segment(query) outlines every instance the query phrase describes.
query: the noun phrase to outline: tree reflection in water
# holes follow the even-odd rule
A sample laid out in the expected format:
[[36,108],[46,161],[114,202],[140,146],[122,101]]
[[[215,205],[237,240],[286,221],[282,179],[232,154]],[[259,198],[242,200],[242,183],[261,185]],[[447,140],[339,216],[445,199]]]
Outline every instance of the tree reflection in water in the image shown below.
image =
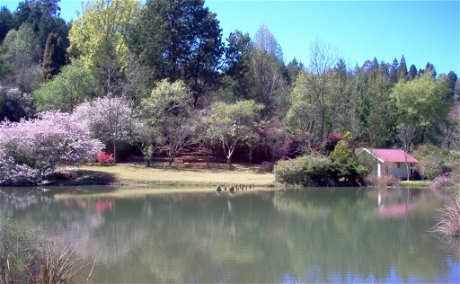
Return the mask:
[[[441,282],[459,280],[458,259],[434,237],[426,232],[434,223],[435,210],[442,205],[429,191],[411,190],[409,195],[405,190],[380,192],[381,205],[377,204],[379,192],[371,190],[324,188],[290,192],[276,192],[238,193],[234,195],[209,193],[151,195],[140,198],[106,199],[91,198],[25,203],[30,205],[19,207],[9,199],[0,201],[2,208],[14,206],[14,218],[31,221],[47,228],[59,239],[73,244],[82,258],[90,261],[98,257],[92,277],[95,282],[275,282],[287,280],[309,282],[430,281]],[[389,218],[381,218],[381,208],[395,208],[401,204],[408,205],[403,215],[394,214]]]

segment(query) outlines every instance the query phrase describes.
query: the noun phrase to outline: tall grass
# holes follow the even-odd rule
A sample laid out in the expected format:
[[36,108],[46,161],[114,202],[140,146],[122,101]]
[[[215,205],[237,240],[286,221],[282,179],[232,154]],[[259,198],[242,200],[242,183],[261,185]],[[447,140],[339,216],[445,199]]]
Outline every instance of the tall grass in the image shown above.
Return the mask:
[[61,250],[57,249],[50,241],[46,241],[42,233],[38,230],[22,224],[16,224],[8,217],[4,216],[0,216],[0,283],[49,283],[67,283],[72,282],[74,275],[80,269],[75,269],[75,260],[72,249],[68,248]]
[[41,270],[39,277],[39,283],[46,283],[50,284],[55,283],[69,283],[73,279],[74,275],[79,269],[75,271],[75,258],[73,258],[73,250],[67,247],[62,250],[57,250],[51,245],[49,245],[44,253],[42,253]]
[[368,186],[370,186],[375,187],[379,189],[394,188],[401,188],[400,179],[396,177],[391,175],[389,176],[384,176],[378,177],[374,175],[370,175],[365,177],[365,181]]
[[441,210],[441,213],[437,224],[432,228],[432,232],[443,236],[450,237],[460,237],[460,197],[457,197],[455,201],[451,204],[445,206],[445,208]]

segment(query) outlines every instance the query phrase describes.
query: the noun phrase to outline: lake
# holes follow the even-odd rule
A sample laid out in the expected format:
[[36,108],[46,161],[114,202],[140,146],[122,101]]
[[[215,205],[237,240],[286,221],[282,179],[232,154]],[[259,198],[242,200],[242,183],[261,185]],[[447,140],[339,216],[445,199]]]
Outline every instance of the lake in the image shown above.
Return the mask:
[[[78,195],[82,192],[111,192],[115,188],[90,187],[45,190],[34,188],[0,188],[0,209],[9,213],[16,220],[40,226],[59,243],[70,243],[83,263],[95,263],[90,282],[217,282],[221,283],[260,282],[280,283],[311,282],[460,282],[460,241],[446,242],[427,232],[435,223],[438,209],[443,206],[443,198],[426,189],[404,189],[383,191],[352,188],[315,188],[291,191],[246,191],[233,194],[209,192],[147,194],[145,190],[133,195]],[[78,281],[84,281],[91,270],[91,264],[83,270]]]

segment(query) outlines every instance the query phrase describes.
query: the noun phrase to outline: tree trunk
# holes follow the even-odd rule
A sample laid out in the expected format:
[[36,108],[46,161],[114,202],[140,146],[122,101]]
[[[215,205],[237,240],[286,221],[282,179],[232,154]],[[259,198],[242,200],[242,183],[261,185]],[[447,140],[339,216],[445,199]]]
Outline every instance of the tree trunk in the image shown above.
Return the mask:
[[406,163],[407,175],[407,179],[409,182],[410,178],[410,172],[408,163],[406,161],[405,165]]
[[320,133],[320,141],[322,144],[324,137],[323,137],[324,135],[325,125],[326,113],[324,108],[322,108],[321,112],[321,116]]
[[233,168],[232,167],[231,156],[227,156],[227,164],[229,169]]
[[117,161],[117,152],[116,141],[114,138],[113,143],[113,164],[116,165]]

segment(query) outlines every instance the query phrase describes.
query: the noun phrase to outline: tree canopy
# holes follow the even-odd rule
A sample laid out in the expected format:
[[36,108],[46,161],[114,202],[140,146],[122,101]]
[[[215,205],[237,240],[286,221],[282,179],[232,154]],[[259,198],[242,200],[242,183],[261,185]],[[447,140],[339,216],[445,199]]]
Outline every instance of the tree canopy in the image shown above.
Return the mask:
[[188,85],[192,92],[194,100],[193,105],[198,106],[200,97],[206,94],[217,84],[219,76],[218,70],[223,52],[223,46],[221,40],[221,30],[215,14],[204,6],[204,0],[186,0],[182,1],[170,0],[162,0],[156,1],[148,0],[142,10],[134,28],[130,42],[132,50],[140,57],[142,63],[150,67],[154,81],[166,79],[171,81],[182,80]]

